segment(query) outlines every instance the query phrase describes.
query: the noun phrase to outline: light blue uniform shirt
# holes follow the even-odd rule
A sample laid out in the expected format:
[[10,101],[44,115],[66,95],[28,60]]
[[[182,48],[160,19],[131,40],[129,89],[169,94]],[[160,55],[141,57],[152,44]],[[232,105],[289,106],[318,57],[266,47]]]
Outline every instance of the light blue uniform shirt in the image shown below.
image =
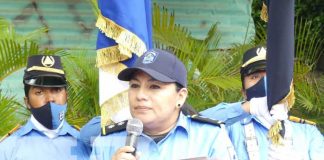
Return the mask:
[[[231,104],[229,103],[220,103],[220,104],[216,106],[201,112],[203,114],[201,115],[206,115],[206,117],[213,117],[213,119],[219,120],[225,122],[226,126],[229,125],[233,124],[235,122],[240,120],[249,115],[248,113],[244,112],[240,106]],[[101,119],[100,115],[92,119],[80,129],[80,138],[87,146],[89,150],[91,150],[92,144],[94,139],[100,134],[101,129],[100,125]]]
[[80,130],[80,139],[87,147],[90,153],[91,151],[93,142],[96,137],[100,135],[101,129],[101,116],[97,116],[93,118],[83,126]]
[[[244,125],[249,123],[253,123],[254,128],[255,132],[254,132],[257,139],[258,145],[259,150],[260,160],[267,159],[268,155],[268,149],[269,145],[268,136],[268,129],[263,126],[254,116],[249,115],[241,120],[227,127],[230,138],[233,144],[236,151],[237,155],[240,160],[249,160],[248,153],[246,147],[246,141],[245,134]],[[324,141],[323,136],[315,126],[307,124],[296,123],[290,121],[292,129],[292,142],[294,151],[302,156],[305,160],[310,159],[324,159]],[[210,112],[206,112],[202,112],[205,117],[212,118],[218,118]],[[241,103],[234,103],[230,105],[228,105],[236,108],[241,107]],[[212,108],[207,110],[212,110],[213,112],[217,112],[218,108]],[[235,115],[239,112],[235,112],[233,114]],[[238,115],[234,117],[239,117]]]
[[243,102],[238,102],[236,103],[221,103],[215,106],[200,112],[200,114],[206,117],[218,120],[225,122],[226,126],[228,126],[236,122],[241,120],[246,117],[250,115],[242,109],[241,104]]
[[[140,135],[137,142],[137,152],[141,152],[140,157],[141,160],[173,160],[197,157],[210,157],[225,160],[236,158],[233,147],[225,129],[210,124],[193,121],[192,119],[187,117],[180,113],[178,121],[175,127],[169,132],[167,136],[157,143],[155,143],[153,139],[144,134]],[[106,160],[111,158],[119,148],[124,146],[125,144],[127,133],[126,131],[122,131],[118,132],[115,132],[105,136],[96,137],[91,155],[91,159]]]
[[38,131],[31,121],[29,120],[26,124],[10,136],[0,143],[0,160],[78,160],[89,159],[89,155],[83,143],[77,139],[79,136],[79,132],[64,121],[62,127],[58,133],[58,137],[51,139],[46,136],[42,132]]

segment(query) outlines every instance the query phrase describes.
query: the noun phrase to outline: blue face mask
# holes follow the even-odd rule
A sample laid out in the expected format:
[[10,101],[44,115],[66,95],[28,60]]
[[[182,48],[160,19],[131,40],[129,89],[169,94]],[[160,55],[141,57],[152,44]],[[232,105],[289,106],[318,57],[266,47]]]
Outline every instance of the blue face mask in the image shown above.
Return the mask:
[[57,129],[64,119],[67,106],[67,104],[61,105],[59,105],[55,103],[50,102],[39,108],[35,108],[31,107],[31,111],[36,120],[42,124],[44,126],[49,129]]
[[246,90],[247,101],[250,101],[251,98],[265,97],[267,92],[266,80],[266,76],[265,76],[259,80],[256,84],[251,87],[247,89]]

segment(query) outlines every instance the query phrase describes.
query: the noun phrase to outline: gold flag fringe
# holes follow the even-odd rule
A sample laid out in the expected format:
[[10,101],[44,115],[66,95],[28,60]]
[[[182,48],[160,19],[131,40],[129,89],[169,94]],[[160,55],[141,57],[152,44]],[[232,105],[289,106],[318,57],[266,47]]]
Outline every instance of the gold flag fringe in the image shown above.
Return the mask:
[[96,65],[99,69],[100,68],[106,72],[112,73],[116,75],[122,70],[126,68],[126,67],[124,64],[120,63],[119,62],[127,59],[131,57],[131,53],[129,52],[128,52],[129,54],[127,55],[119,54],[119,50],[117,46],[114,46],[110,47],[97,50],[97,54]]
[[287,101],[288,105],[288,110],[289,110],[291,109],[295,102],[295,91],[294,93],[293,79],[290,86],[290,90],[286,97],[282,99],[279,103],[286,103]]
[[260,17],[263,21],[268,22],[268,12],[266,4],[263,2],[262,9],[261,8],[261,13]]
[[131,53],[129,51],[126,55],[124,54],[120,54],[120,52],[117,45],[116,46],[106,47],[108,48],[98,49],[97,52],[97,60],[96,58],[97,67],[99,67],[99,68],[103,66],[108,65],[112,63],[117,63],[121,61],[125,60],[131,57]]
[[[280,121],[278,119],[271,127],[269,130],[268,135],[274,145],[275,144],[280,145],[282,141],[283,137],[279,133],[282,128],[282,125]],[[279,103],[287,103],[288,110],[290,110],[294,104],[295,102],[295,97],[293,83],[293,79],[290,86],[290,90],[286,97],[282,99]]]
[[278,145],[282,144],[282,140],[283,138],[280,134],[279,132],[282,128],[281,122],[278,119],[271,127],[269,130],[268,135],[268,136],[273,144]]
[[113,97],[105,101],[101,106],[101,127],[103,127],[112,123],[112,122],[111,118],[119,111],[123,108],[129,106],[128,97],[128,91],[124,91]]
[[127,68],[127,66],[121,63],[115,63],[107,65],[100,67],[100,70],[101,68],[104,72],[108,72],[109,73],[117,76],[122,70]]
[[97,26],[106,36],[115,40],[119,47],[121,54],[127,55],[128,54],[123,52],[130,52],[134,53],[139,56],[141,56],[147,49],[145,43],[136,35],[109,19],[105,17],[101,14],[99,14],[98,17],[96,24],[96,28]]

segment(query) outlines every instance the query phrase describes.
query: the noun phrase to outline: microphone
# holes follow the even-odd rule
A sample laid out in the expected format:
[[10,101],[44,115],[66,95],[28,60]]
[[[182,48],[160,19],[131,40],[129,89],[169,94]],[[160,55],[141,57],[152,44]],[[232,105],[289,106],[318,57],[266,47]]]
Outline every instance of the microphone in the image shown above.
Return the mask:
[[128,120],[126,128],[127,134],[127,136],[125,146],[131,146],[135,148],[134,152],[130,153],[135,156],[136,150],[136,145],[138,136],[141,135],[141,134],[143,130],[143,123],[138,119],[135,118]]

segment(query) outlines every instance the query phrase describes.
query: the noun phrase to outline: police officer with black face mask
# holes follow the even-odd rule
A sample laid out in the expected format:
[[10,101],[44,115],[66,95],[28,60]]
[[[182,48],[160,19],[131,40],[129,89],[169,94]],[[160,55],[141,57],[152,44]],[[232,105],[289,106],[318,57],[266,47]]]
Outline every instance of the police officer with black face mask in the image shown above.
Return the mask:
[[77,159],[88,159],[89,155],[83,143],[78,142],[79,132],[68,124],[65,120],[65,115],[67,108],[67,83],[64,70],[62,66],[60,57],[47,55],[36,55],[28,58],[28,62],[25,71],[23,80],[25,92],[25,96],[24,101],[31,115],[27,123],[14,132],[11,136],[3,140],[0,144],[0,160],[22,159],[25,160],[51,159],[55,160],[60,159],[64,160]]
[[227,122],[226,123],[226,127],[248,116],[250,112],[250,107],[249,102],[252,98],[265,97],[266,95],[266,87],[265,83],[266,79],[266,47],[256,47],[248,50],[244,53],[243,57],[243,61],[240,69],[242,86],[242,90],[241,90],[244,100],[240,102],[232,103],[221,103],[214,107],[212,107],[199,113],[205,116]]
[[[269,159],[274,160],[297,159],[323,159],[324,143],[322,135],[316,127],[313,122],[303,120],[303,119],[292,117],[288,117],[288,110],[286,104],[280,104],[274,105],[270,111],[268,110],[266,92],[267,94],[266,71],[266,47],[256,47],[245,52],[243,56],[243,63],[241,67],[242,93],[245,101],[234,103],[222,103],[216,106],[201,112],[201,114],[207,117],[215,119],[231,119],[232,123],[228,123],[227,126],[230,138],[233,144],[239,159],[246,160],[251,159],[249,160]],[[269,130],[276,119],[282,119],[285,123],[285,135],[283,138],[283,144],[276,146],[270,144],[268,136]],[[301,123],[309,123],[307,124],[299,124]],[[226,112],[228,114],[222,114]]]

